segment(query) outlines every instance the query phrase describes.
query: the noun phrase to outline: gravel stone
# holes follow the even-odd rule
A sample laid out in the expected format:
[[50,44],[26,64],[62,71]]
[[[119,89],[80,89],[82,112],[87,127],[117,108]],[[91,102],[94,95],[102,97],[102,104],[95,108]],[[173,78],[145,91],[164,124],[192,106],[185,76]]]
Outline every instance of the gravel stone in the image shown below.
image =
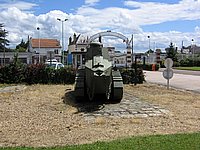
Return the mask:
[[[200,132],[200,94],[184,91],[178,91],[174,90],[166,92],[165,87],[161,87],[156,85],[146,84],[134,86],[128,85],[124,85],[124,96],[121,102],[122,103],[112,104],[105,102],[86,102],[82,103],[74,101],[73,85],[38,85],[29,86],[25,85],[19,85],[2,88],[0,88],[0,147],[26,146],[33,147],[47,147],[90,143],[98,141],[105,141],[113,139],[139,135],[160,134],[164,134],[190,132]],[[162,100],[159,99],[155,93],[159,93],[160,91],[162,94]],[[159,92],[155,91],[159,88]],[[180,94],[180,98],[176,97]]]

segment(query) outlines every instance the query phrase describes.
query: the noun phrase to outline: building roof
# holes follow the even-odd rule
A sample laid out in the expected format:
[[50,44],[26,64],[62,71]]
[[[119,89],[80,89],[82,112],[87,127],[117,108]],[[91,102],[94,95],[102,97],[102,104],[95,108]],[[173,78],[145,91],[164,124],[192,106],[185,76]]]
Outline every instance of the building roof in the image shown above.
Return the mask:
[[57,39],[31,39],[31,43],[33,48],[38,48],[40,44],[40,48],[61,48],[60,43]]

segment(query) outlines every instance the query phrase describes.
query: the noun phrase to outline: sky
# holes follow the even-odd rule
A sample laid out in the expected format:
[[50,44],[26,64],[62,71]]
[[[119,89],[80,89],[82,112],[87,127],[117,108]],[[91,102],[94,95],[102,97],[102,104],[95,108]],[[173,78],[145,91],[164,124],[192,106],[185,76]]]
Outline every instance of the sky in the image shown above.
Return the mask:
[[[200,45],[200,0],[120,0],[60,0],[0,0],[0,23],[3,23],[5,28],[9,33],[7,37],[10,41],[10,47],[13,48],[22,40],[27,41],[28,36],[35,38],[53,38],[61,40],[62,31],[61,22],[56,19],[59,18],[62,20],[69,19],[63,23],[64,43],[64,47],[67,48],[68,42],[68,38],[74,34],[81,34],[80,39],[86,38],[87,36],[91,36],[97,33],[109,30],[123,34],[130,39],[133,33],[134,41],[134,52],[143,52],[147,51],[149,47],[154,50],[159,48],[163,51],[172,41],[179,49],[184,43],[184,46],[188,46],[192,44],[192,38],[194,40],[193,44]],[[117,50],[124,50],[126,46],[121,39],[110,37],[103,37],[104,46],[115,46]],[[36,30],[38,26],[41,30]]]

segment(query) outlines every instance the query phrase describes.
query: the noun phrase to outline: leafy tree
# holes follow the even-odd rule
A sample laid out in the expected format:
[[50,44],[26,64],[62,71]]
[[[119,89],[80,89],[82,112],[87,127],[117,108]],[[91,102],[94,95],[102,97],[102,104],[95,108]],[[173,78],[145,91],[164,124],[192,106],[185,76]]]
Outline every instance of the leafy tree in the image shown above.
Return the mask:
[[167,54],[166,58],[170,58],[175,62],[179,61],[178,60],[177,55],[177,51],[172,42],[171,42],[168,48],[164,49],[166,50],[166,54]]
[[[9,39],[8,41],[5,37],[7,36],[8,32],[7,31],[2,29],[4,26],[1,22],[0,25],[0,52],[3,52],[4,50],[4,43],[6,47],[7,46],[9,45]],[[6,51],[9,49],[5,48]]]
[[22,38],[20,45],[19,43],[16,47],[16,51],[21,52],[25,52],[27,50],[28,46],[28,42],[29,41],[25,42],[23,40]]
[[147,54],[153,53],[155,52],[151,49],[145,52]]

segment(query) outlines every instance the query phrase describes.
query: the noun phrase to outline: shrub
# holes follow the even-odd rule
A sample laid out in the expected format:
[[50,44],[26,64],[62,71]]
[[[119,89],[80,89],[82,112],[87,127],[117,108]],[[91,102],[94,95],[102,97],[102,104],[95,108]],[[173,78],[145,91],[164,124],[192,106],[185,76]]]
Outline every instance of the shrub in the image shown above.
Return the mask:
[[0,83],[5,83],[9,84],[14,83],[21,83],[24,79],[24,74],[26,67],[25,65],[16,63],[14,63],[16,62],[12,63],[8,65],[4,66],[0,68]]
[[198,58],[194,59],[194,60],[191,58],[187,58],[185,59],[179,61],[181,62],[179,62],[181,67],[189,67],[196,66],[200,66],[200,59]]
[[[69,68],[65,67],[60,69],[55,70],[55,69],[48,67],[43,64],[37,64],[27,65],[20,63],[11,63],[11,64],[1,67],[0,68],[0,83],[9,83],[7,84],[14,83],[19,83],[36,84],[40,83],[41,84],[73,84],[75,81],[75,69],[74,71],[71,67]],[[120,69],[121,74],[123,79],[124,84],[134,83],[136,84],[140,83],[144,83],[142,82],[145,81],[142,67],[139,65],[137,65],[137,70],[135,73],[135,69],[131,68],[127,69]]]
[[143,82],[144,81],[145,81],[143,72],[142,68],[137,68],[137,70],[135,73],[135,69],[131,68],[127,68],[129,69],[121,69],[120,71],[123,79],[123,83],[126,84],[132,83],[137,84],[142,84]]
[[43,64],[31,64],[33,65],[28,65],[25,72],[25,79],[24,81],[29,84],[34,84],[41,83],[45,84],[49,83],[48,74],[50,73],[50,69],[48,73],[48,70],[45,68],[47,67]]
[[74,83],[75,79],[75,71],[71,68],[63,68],[55,70],[55,69],[48,67],[47,67],[43,64],[37,64],[27,65],[19,63],[11,63],[11,64],[4,66],[0,68],[0,83],[19,83],[36,84],[40,83],[41,84],[63,84]]

